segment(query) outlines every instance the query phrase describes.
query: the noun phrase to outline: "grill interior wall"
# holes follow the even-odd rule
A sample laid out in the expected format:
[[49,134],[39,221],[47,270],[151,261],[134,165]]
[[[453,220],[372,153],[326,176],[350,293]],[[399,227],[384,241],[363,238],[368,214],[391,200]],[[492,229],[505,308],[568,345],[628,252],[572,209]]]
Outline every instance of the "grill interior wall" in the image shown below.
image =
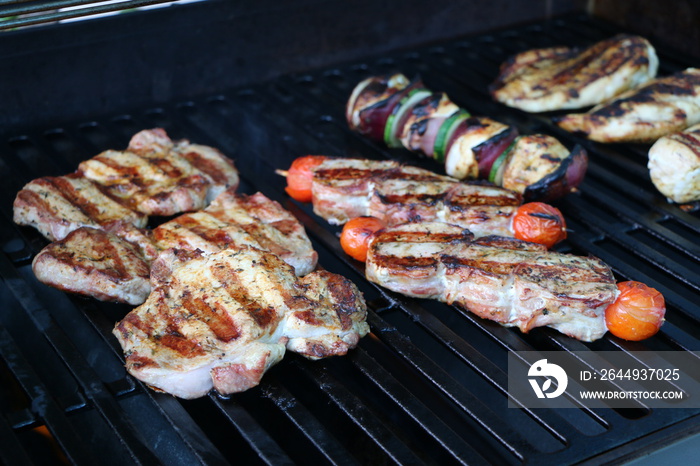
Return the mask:
[[[143,463],[158,461],[169,464],[258,463],[517,463],[557,464],[628,458],[693,432],[699,411],[639,408],[626,410],[519,410],[506,407],[508,350],[700,350],[699,213],[696,205],[685,211],[664,201],[649,180],[644,146],[628,145],[605,146],[580,140],[553,127],[547,118],[505,109],[490,100],[485,89],[505,57],[520,50],[562,42],[581,46],[619,32],[608,24],[576,15],[374,55],[302,73],[276,75],[255,84],[222,79],[236,69],[232,63],[205,76],[204,82],[190,81],[198,96],[177,99],[175,90],[153,91],[159,78],[180,89],[207,60],[202,56],[192,69],[155,69],[147,92],[129,97],[128,69],[108,76],[130,52],[114,44],[106,46],[119,52],[103,77],[126,93],[122,100],[87,103],[102,86],[86,90],[87,115],[80,115],[78,99],[63,115],[47,101],[44,107],[15,115],[0,137],[0,210],[4,218],[0,232],[0,289],[3,305],[0,312],[1,458],[12,465],[44,454],[78,463],[123,464],[124,458]],[[35,177],[68,173],[80,162],[107,148],[124,148],[133,133],[151,127],[164,127],[171,136],[217,147],[235,160],[242,176],[241,192],[260,191],[282,203],[304,223],[325,268],[348,277],[358,284],[369,302],[372,332],[350,356],[311,363],[290,353],[253,390],[225,399],[214,396],[185,402],[148,390],[124,373],[122,354],[110,329],[130,308],[71,296],[38,284],[30,270],[31,257],[47,243],[34,231],[12,225],[12,200],[22,185]],[[346,130],[343,105],[353,86],[365,76],[397,70],[422,76],[428,87],[446,92],[462,107],[517,126],[521,132],[546,132],[568,144],[583,143],[591,154],[591,165],[582,191],[559,202],[572,231],[562,250],[599,256],[612,266],[618,278],[642,280],[662,291],[668,301],[668,319],[658,338],[634,344],[608,337],[586,345],[543,328],[525,335],[436,302],[408,299],[375,287],[364,280],[361,267],[342,254],[337,241],[338,230],[317,218],[309,207],[290,201],[274,171],[306,153],[393,158],[438,170],[438,166],[401,150],[387,151]],[[681,55],[661,49],[661,75],[690,65]],[[74,62],[59,63],[60,52],[45,50],[54,77]],[[200,5],[190,11],[201,15],[213,6]],[[88,56],[96,51],[90,47],[71,56]],[[143,49],[155,54],[154,44],[144,43]],[[135,19],[136,38],[144,24]],[[50,107],[42,117],[29,117]],[[63,43],[70,50],[78,43]],[[207,53],[224,53],[217,47]]]

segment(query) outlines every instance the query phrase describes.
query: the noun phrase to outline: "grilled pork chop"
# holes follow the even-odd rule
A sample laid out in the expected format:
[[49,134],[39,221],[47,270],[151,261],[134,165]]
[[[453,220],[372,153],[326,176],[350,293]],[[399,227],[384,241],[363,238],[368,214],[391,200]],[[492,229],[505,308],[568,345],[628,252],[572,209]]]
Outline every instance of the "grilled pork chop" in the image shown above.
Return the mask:
[[652,142],[665,135],[680,131],[700,122],[700,69],[690,68],[673,75],[650,81],[638,88],[627,92],[610,101],[595,107],[586,113],[565,115],[554,120],[560,127],[568,131],[580,133],[592,140],[600,142]]
[[163,129],[143,130],[134,135],[125,151],[108,150],[80,164],[78,173],[98,184],[110,195],[136,211],[149,215],[167,216],[203,208],[225,189],[239,184],[238,174],[231,160],[214,148],[190,143],[186,140],[172,142]]
[[413,297],[436,299],[451,304],[456,304],[483,318],[495,321],[503,325],[518,327],[523,333],[540,326],[548,326],[579,340],[592,341],[603,336],[607,330],[604,318],[604,309],[615,300],[618,293],[612,273],[603,262],[595,258],[586,258],[549,251],[543,246],[510,238],[491,236],[474,239],[470,232],[458,226],[435,222],[405,224],[388,228],[377,233],[371,242],[366,262],[366,275],[369,280],[394,291]]
[[231,248],[253,247],[274,253],[293,267],[298,276],[306,275],[316,267],[318,256],[299,221],[277,203],[259,193],[251,195],[235,194],[232,188],[219,195],[209,207],[199,212],[184,214],[151,230],[135,228],[131,225],[118,222],[108,226],[107,231],[93,228],[80,228],[70,233],[63,241],[51,243],[38,254],[33,263],[34,273],[41,282],[60,289],[97,298],[104,301],[124,302],[135,305],[142,304],[150,292],[149,265],[161,252],[171,248],[193,250],[209,253]]
[[686,203],[700,200],[700,124],[691,127],[684,131],[665,136],[656,141],[649,150],[649,159],[648,164],[651,180],[660,192],[673,201],[679,203]]
[[51,243],[36,255],[32,263],[33,272],[39,281],[53,287],[70,292],[90,296],[103,301],[111,301],[137,305],[144,301],[150,292],[149,265],[131,244],[112,234],[99,229],[83,227],[71,232],[62,240]]
[[237,251],[225,250],[206,255],[199,251],[171,250],[161,255],[154,264],[151,278],[153,290],[145,303],[131,312],[115,326],[114,333],[124,350],[127,370],[134,376],[154,388],[182,398],[195,398],[205,395],[213,388],[222,394],[239,392],[257,385],[266,371],[283,358],[286,348],[313,359],[347,353],[369,330],[366,320],[366,306],[361,294],[351,282],[339,276],[326,272],[315,272],[298,279],[291,267],[274,255],[254,248],[243,248]]
[[13,219],[16,224],[35,227],[41,234],[51,241],[62,240],[72,231],[83,226],[100,228],[117,221],[129,223],[137,227],[145,227],[148,218],[143,214],[130,210],[103,193],[93,182],[75,174],[64,176],[38,178],[25,185],[16,196],[13,207]]
[[497,187],[463,182],[450,177],[438,175],[427,170],[403,165],[393,161],[378,161],[340,158],[330,158],[315,169],[312,186],[314,212],[332,224],[342,224],[351,218],[368,215],[383,219],[389,226],[410,221],[429,221],[438,220],[459,224],[478,235],[489,234],[513,235],[510,231],[511,218],[523,200],[516,192]]
[[496,100],[509,106],[531,112],[540,112],[564,109],[574,109],[595,105],[640,85],[655,77],[658,67],[658,58],[652,45],[643,37],[620,34],[610,39],[599,42],[583,50],[565,47],[557,47],[525,51],[508,59],[502,66],[498,77],[489,89]]
[[173,248],[198,249],[204,252],[214,252],[222,249],[249,246],[272,252],[294,267],[297,275],[304,276],[315,268],[318,257],[301,223],[278,203],[271,200],[261,193],[250,195],[236,194],[232,188],[221,193],[207,208],[199,212],[184,214],[155,228],[152,237],[157,247],[162,250]]
[[171,215],[191,210],[204,208],[216,196],[228,188],[236,189],[240,179],[232,161],[215,149],[182,141],[173,143],[162,129],[140,131],[132,139],[128,151],[108,151],[80,164],[78,171],[64,176],[39,178],[28,183],[17,195],[14,202],[13,220],[18,224],[34,227],[50,241],[60,240],[73,230],[85,226],[109,230],[111,226],[120,223],[126,227],[130,224],[136,228],[143,228],[148,220],[147,215]]

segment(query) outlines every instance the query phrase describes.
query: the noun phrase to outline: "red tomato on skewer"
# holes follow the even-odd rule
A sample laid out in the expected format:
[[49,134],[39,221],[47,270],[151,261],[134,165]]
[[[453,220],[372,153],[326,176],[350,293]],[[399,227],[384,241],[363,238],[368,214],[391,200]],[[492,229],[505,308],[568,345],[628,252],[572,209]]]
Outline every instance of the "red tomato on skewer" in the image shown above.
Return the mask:
[[363,262],[367,261],[366,260],[370,238],[375,232],[384,228],[385,224],[380,219],[369,216],[363,216],[350,219],[344,226],[340,238],[340,244],[345,253],[357,260]]
[[312,155],[308,155],[295,159],[286,175],[287,181],[287,186],[285,190],[292,198],[300,202],[312,202],[312,192],[313,170],[327,159],[327,156]]
[[515,238],[531,242],[542,244],[550,248],[567,237],[565,221],[560,211],[556,208],[547,204],[539,202],[530,202],[519,207],[513,218],[512,227]]
[[665,311],[665,301],[663,295],[658,291],[640,282],[632,281],[618,283],[620,294],[616,301],[605,310],[605,318],[608,329],[613,335],[626,340],[637,341],[648,338],[657,333],[664,321]]

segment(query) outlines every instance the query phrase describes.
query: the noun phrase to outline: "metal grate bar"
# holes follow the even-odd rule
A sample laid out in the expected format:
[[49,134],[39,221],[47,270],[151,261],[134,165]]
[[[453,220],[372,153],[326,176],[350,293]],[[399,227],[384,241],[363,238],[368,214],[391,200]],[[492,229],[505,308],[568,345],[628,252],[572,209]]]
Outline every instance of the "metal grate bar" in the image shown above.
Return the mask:
[[[33,414],[37,417],[37,424],[46,423],[70,460],[78,464],[94,464],[96,458],[93,452],[84,448],[84,442],[68,420],[59,406],[51,399],[50,392],[33,370],[14,343],[12,336],[0,325],[0,353],[19,383],[33,402],[32,407]],[[15,445],[9,451],[17,450],[17,458],[27,457],[26,453]],[[12,461],[7,464],[14,464]]]
[[[125,442],[134,458],[139,458],[143,461],[155,461],[155,457],[145,446],[143,441],[138,437],[111,395],[106,390],[97,377],[63,332],[56,324],[45,309],[38,304],[16,274],[5,257],[0,257],[0,273],[5,281],[14,283],[12,291],[24,309],[32,318],[36,326],[42,330],[46,337],[58,354],[81,385],[84,393],[117,435]],[[75,442],[73,446],[80,445],[79,449],[72,448],[67,454],[74,454],[81,455],[84,450],[81,443]],[[68,434],[71,430],[65,425],[61,425],[56,435]],[[36,394],[31,397],[37,399],[44,398]]]
[[[223,464],[241,459],[239,445],[262,464],[290,464],[311,456],[333,464],[363,463],[357,444],[372,452],[374,462],[419,463],[444,462],[570,464],[602,457],[614,460],[639,453],[646,444],[692,433],[698,411],[636,409],[635,414],[609,410],[533,410],[505,408],[507,351],[559,349],[563,351],[697,349],[698,309],[695,262],[699,252],[692,238],[700,229],[697,211],[686,212],[660,201],[646,176],[641,149],[633,147],[601,147],[557,130],[547,119],[503,108],[490,99],[485,88],[507,54],[535,45],[546,46],[559,39],[582,44],[609,34],[612,30],[580,17],[477,36],[234,89],[218,90],[192,101],[171,102],[118,115],[4,138],[0,162],[1,238],[5,254],[0,264],[5,295],[18,302],[17,311],[41,337],[67,380],[49,384],[52,372],[31,365],[39,360],[32,354],[22,359],[21,325],[0,329],[0,353],[26,393],[28,406],[52,399],[48,418],[26,410],[1,413],[0,430],[11,434],[3,439],[11,449],[27,427],[44,421],[73,461],[80,463],[79,446],[88,435],[75,420],[94,415],[117,449],[136,462],[170,462],[176,457],[188,463]],[[173,136],[216,146],[235,160],[242,177],[242,192],[262,191],[292,211],[308,230],[323,267],[347,276],[357,283],[374,309],[369,318],[372,332],[350,355],[314,363],[291,355],[266,375],[259,387],[228,399],[212,396],[189,402],[155,393],[124,373],[120,349],[111,334],[111,325],[127,311],[126,307],[69,298],[58,292],[47,292],[32,279],[28,260],[46,242],[36,232],[12,225],[12,199],[23,183],[36,176],[69,172],[82,160],[108,148],[122,148],[135,131],[160,125]],[[581,141],[592,155],[591,172],[582,192],[559,203],[574,229],[565,247],[576,253],[602,256],[620,276],[649,280],[667,295],[673,315],[655,340],[634,345],[609,337],[589,345],[544,328],[525,335],[444,304],[398,296],[363,280],[363,267],[343,254],[336,239],[339,229],[318,219],[310,206],[290,201],[273,169],[287,167],[293,158],[310,152],[394,159],[438,170],[440,166],[402,150],[388,150],[349,131],[344,120],[344,103],[352,87],[366,75],[398,70],[422,75],[431,88],[445,92],[470,110],[516,125],[523,131],[550,132],[569,144]],[[0,2],[0,11],[21,2]],[[73,385],[76,393],[61,393]],[[79,341],[88,333],[90,344]],[[631,191],[629,201],[620,195]]]
[[391,460],[399,464],[416,464],[425,463],[411,449],[395,432],[393,428],[380,419],[356,396],[344,385],[321,367],[317,365],[312,366],[304,365],[299,365],[300,371],[317,380],[325,389],[328,396],[333,403],[342,410],[349,419],[380,447]]
[[247,412],[245,408],[232,399],[224,401],[215,395],[210,395],[211,400],[227,418],[235,428],[246,440],[264,462],[270,465],[292,465],[293,461],[259,424],[252,415]]
[[[172,0],[129,0],[115,3],[109,1],[105,2],[64,0],[65,1],[33,2],[23,2],[29,5],[23,6],[0,8],[0,30],[8,30],[28,26],[62,21],[89,16],[122,11],[151,5],[173,3]],[[13,4],[18,2],[6,2]]]
[[274,379],[273,383],[267,385],[264,395],[271,399],[292,422],[299,431],[310,440],[313,445],[329,463],[336,465],[343,465],[360,464],[353,456],[330,432],[317,418],[311,410],[298,403],[294,394],[284,387],[284,381]]

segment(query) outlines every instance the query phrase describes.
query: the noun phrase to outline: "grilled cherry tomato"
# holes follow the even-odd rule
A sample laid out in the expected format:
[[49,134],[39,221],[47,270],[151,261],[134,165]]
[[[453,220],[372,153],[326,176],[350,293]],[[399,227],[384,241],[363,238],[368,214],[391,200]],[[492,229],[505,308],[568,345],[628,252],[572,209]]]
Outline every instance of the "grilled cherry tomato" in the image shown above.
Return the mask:
[[628,281],[617,284],[620,294],[614,303],[608,306],[605,312],[605,319],[608,330],[614,335],[625,340],[636,341],[643,340],[656,334],[663,323],[665,314],[665,301],[663,295],[655,289],[637,281]]
[[560,211],[556,208],[544,203],[538,202],[532,202],[521,205],[513,217],[512,226],[515,238],[544,245],[549,248],[567,237],[565,221]]
[[343,227],[340,238],[340,244],[345,253],[349,255],[358,261],[365,262],[367,255],[370,238],[376,231],[380,230],[386,226],[380,219],[369,216],[363,216],[351,219]]
[[287,186],[285,190],[292,198],[300,202],[312,202],[312,190],[313,170],[326,160],[327,156],[311,155],[296,158],[292,164],[286,175],[287,179]]

